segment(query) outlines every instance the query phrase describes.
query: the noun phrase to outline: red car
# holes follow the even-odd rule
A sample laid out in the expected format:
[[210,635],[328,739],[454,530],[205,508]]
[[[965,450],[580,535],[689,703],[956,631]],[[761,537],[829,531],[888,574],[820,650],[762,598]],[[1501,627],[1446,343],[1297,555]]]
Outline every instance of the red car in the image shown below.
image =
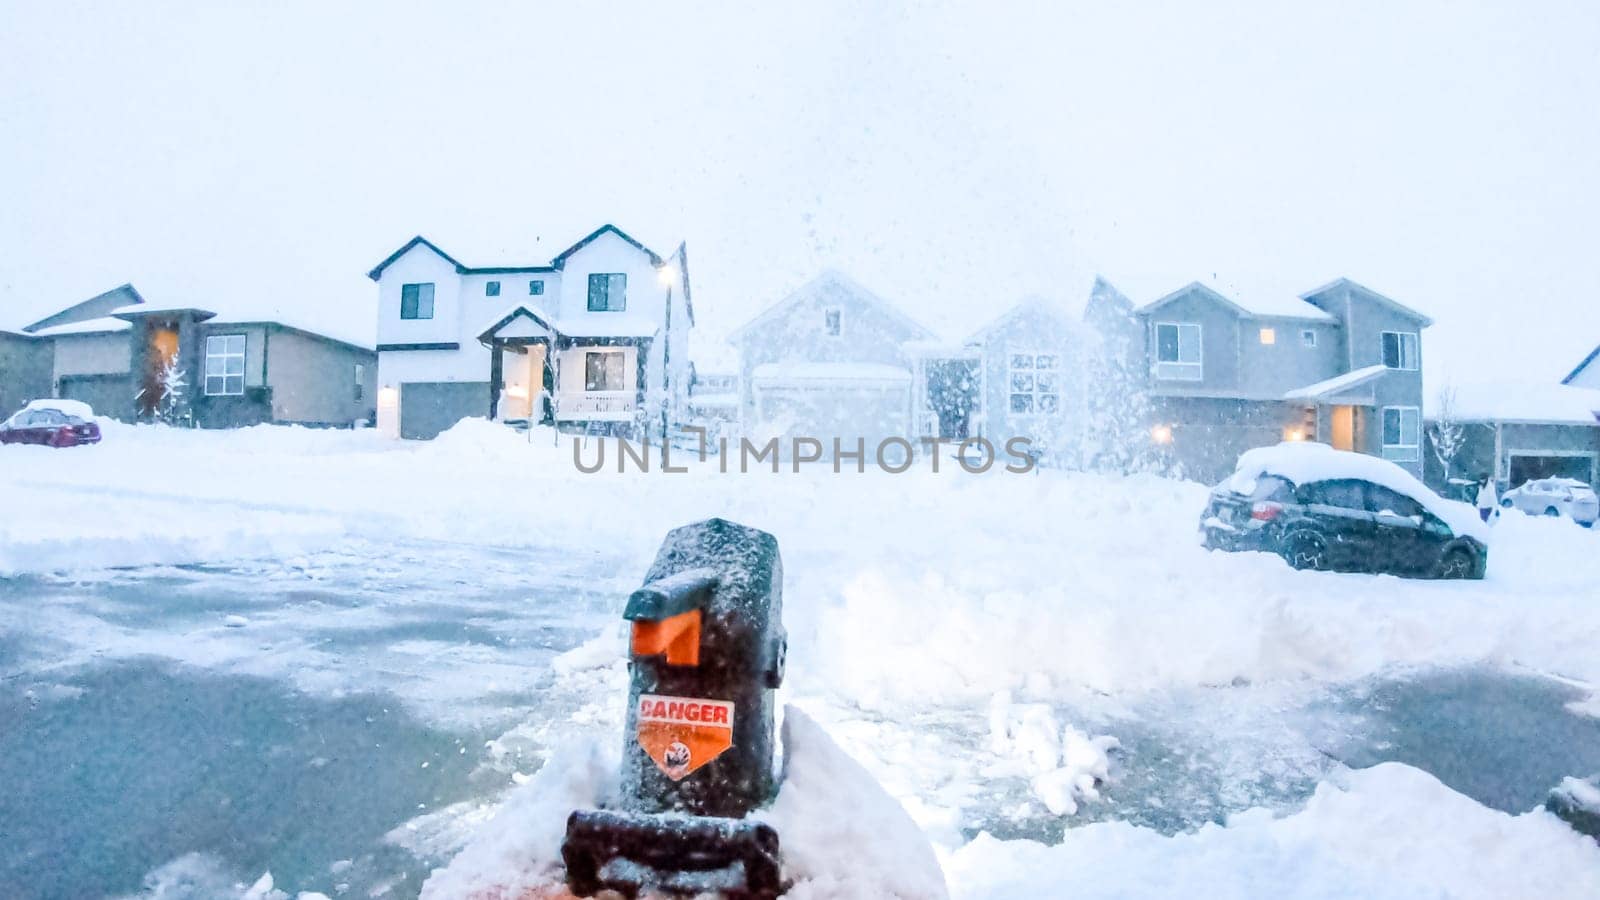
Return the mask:
[[102,439],[98,424],[81,416],[47,406],[30,405],[0,425],[0,444],[38,444],[56,447],[66,447],[97,443]]

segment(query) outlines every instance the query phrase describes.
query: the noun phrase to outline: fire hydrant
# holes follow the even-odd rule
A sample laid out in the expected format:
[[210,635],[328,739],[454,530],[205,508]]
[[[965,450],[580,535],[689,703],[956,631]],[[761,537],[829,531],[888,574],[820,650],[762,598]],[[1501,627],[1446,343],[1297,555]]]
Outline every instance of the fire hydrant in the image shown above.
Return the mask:
[[630,595],[623,617],[631,621],[629,700],[617,807],[572,813],[562,850],[569,890],[583,898],[609,888],[631,897],[642,891],[684,894],[718,892],[728,897],[768,900],[782,893],[778,835],[770,826],[745,818],[775,795],[774,750],[775,691],[783,681],[787,639],[781,621],[782,568],[776,539],[767,533],[717,518],[674,529],[666,537],[641,587]]

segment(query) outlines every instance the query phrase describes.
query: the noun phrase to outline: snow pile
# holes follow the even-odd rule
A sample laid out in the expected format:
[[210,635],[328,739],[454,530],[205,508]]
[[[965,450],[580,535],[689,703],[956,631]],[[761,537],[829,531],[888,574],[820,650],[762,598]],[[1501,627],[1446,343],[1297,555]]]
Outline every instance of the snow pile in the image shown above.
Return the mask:
[[[805,714],[791,707],[784,711],[784,780],[773,805],[756,816],[778,829],[787,877],[795,884],[786,896],[799,900],[943,900],[948,896],[938,860],[920,829],[888,794]],[[579,740],[564,744],[534,777],[513,791],[493,819],[486,823],[447,866],[434,872],[422,889],[422,900],[508,900],[561,881],[560,848],[571,811],[598,806],[616,796],[619,759],[610,742]]]
[[801,711],[791,706],[785,709],[783,725],[784,773],[779,795],[770,808],[757,815],[778,830],[786,874],[795,884],[785,896],[794,900],[941,900],[948,896],[941,867],[925,835],[901,806],[858,763],[836,745],[826,732]]
[[989,777],[1028,776],[1034,794],[1054,816],[1076,815],[1080,802],[1100,800],[1099,788],[1110,776],[1110,752],[1120,746],[1117,739],[1108,735],[1090,736],[1070,725],[1060,727],[1049,706],[1041,703],[1013,704],[1009,691],[995,694],[990,707],[990,750],[1005,761],[988,768],[983,774]]
[[1234,815],[1227,823],[1169,837],[1121,822],[1098,823],[1068,830],[1061,844],[1052,847],[1028,841],[1001,842],[983,834],[946,861],[957,900],[1040,897],[1378,898],[1448,897],[1497,899],[1507,897],[1590,898],[1600,895],[1600,848],[1542,809],[1514,817],[1485,807],[1449,789],[1426,772],[1396,763],[1387,763],[1321,784],[1303,810],[1280,819],[1263,809]]
[[1251,494],[1256,479],[1265,474],[1278,475],[1298,485],[1332,479],[1349,478],[1366,480],[1381,485],[1413,499],[1448,525],[1458,535],[1469,535],[1487,544],[1491,530],[1468,504],[1441,498],[1414,476],[1394,463],[1370,455],[1337,450],[1325,444],[1313,442],[1285,442],[1274,446],[1253,449],[1242,455],[1227,485],[1237,493]]
[[613,743],[590,739],[577,739],[558,746],[549,761],[529,780],[510,793],[496,815],[475,833],[463,849],[446,867],[434,871],[421,890],[421,900],[460,900],[469,896],[478,900],[513,900],[535,890],[561,883],[560,850],[570,812],[580,808],[594,808],[616,794],[619,760]]

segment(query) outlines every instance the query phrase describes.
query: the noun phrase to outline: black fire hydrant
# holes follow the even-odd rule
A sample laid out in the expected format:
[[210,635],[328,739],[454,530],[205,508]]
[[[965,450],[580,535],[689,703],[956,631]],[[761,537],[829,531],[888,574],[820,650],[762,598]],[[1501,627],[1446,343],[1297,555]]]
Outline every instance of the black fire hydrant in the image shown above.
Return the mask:
[[782,568],[776,539],[767,533],[718,518],[674,529],[666,537],[641,587],[630,595],[623,617],[631,621],[629,702],[622,759],[620,793],[616,808],[573,812],[562,849],[569,890],[581,897],[609,888],[632,898],[642,889],[687,894],[715,891],[729,897],[767,900],[782,893],[778,836],[770,826],[744,818],[774,797],[774,696],[784,677],[786,637],[781,621]]

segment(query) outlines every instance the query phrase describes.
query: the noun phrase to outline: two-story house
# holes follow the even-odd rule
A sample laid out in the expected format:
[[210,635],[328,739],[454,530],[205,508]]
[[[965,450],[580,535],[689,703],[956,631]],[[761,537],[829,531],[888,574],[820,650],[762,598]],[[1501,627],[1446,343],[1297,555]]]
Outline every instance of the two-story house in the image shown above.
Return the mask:
[[999,443],[1019,435],[1045,441],[1075,426],[1082,409],[1081,357],[1085,341],[1082,324],[1045,300],[1029,300],[1007,307],[974,306],[937,330],[838,271],[826,271],[765,309],[728,337],[738,357],[739,419],[744,432],[751,437],[811,437],[823,442],[825,454],[831,454],[833,438],[852,451],[861,440],[870,452],[890,437],[919,443],[922,438],[960,439],[983,436]]
[[1318,440],[1339,448],[1382,456],[1422,475],[1422,332],[1432,321],[1426,316],[1349,279],[1343,278],[1295,297],[1242,299],[1196,281],[1134,310],[1142,334],[1153,420],[1152,438],[1166,445],[1188,475],[1208,481],[1225,476],[1243,450],[1284,440]]
[[178,417],[202,427],[223,428],[269,423],[346,427],[368,421],[373,416],[376,356],[372,349],[282,322],[245,316],[232,318],[192,306],[149,304],[131,284],[124,284],[11,332],[0,332],[0,416],[6,416],[32,398],[57,397],[87,402],[98,414],[133,422],[155,416],[168,382],[181,382]]
[[467,416],[515,423],[545,423],[588,432],[640,436],[659,434],[679,420],[689,381],[688,335],[694,321],[686,249],[682,244],[666,259],[608,223],[541,265],[469,267],[418,235],[367,273],[378,285],[378,426],[390,436],[429,439]]

